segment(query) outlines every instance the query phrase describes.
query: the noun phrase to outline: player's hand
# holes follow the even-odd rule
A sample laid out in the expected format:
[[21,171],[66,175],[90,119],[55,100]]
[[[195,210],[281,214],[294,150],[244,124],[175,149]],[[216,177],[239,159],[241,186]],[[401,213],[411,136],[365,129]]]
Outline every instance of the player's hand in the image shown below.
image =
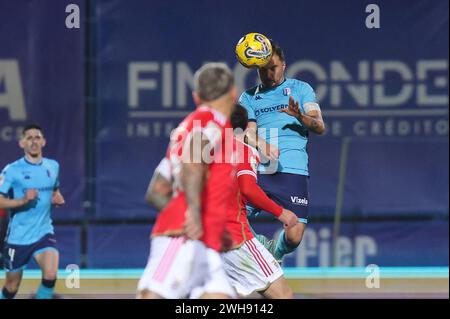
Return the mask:
[[186,236],[191,239],[193,240],[197,240],[203,235],[203,231],[202,224],[200,218],[199,219],[200,214],[193,214],[189,209],[186,213],[186,218],[184,226],[184,231]]
[[290,95],[289,100],[288,108],[282,109],[278,111],[281,112],[282,112],[294,117],[299,118],[301,118],[301,114],[302,115],[300,110],[298,101],[295,101],[293,97],[291,96]]
[[298,218],[292,211],[285,209],[284,208],[281,214],[278,218],[283,224],[286,228],[290,228],[294,226],[298,223]]
[[23,204],[26,204],[33,200],[37,199],[38,195],[38,191],[34,189],[28,189],[25,194],[24,198],[22,199],[26,202]]
[[62,195],[59,191],[54,191],[52,197],[52,204],[56,206],[57,207],[64,205],[65,203],[64,197]]
[[279,149],[275,146],[266,142],[265,142],[259,150],[261,151],[263,155],[272,161],[276,161],[279,157],[280,153]]

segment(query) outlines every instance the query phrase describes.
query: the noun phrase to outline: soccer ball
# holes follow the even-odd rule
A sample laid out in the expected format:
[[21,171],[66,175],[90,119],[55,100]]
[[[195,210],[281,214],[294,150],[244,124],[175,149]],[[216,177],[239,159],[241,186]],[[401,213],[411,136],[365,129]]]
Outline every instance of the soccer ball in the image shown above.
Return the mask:
[[237,59],[244,67],[249,68],[257,68],[265,66],[269,62],[272,55],[272,47],[270,42],[268,38],[262,34],[258,33],[248,33],[239,40],[235,48],[235,52]]

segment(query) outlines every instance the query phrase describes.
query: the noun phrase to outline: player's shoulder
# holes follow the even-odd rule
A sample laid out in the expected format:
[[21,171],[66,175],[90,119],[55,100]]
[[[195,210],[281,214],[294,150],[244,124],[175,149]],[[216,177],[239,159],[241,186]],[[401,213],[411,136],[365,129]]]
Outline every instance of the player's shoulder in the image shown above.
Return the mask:
[[10,174],[19,169],[24,165],[24,159],[22,158],[8,164],[3,168],[1,172],[5,174],[8,172]]
[[308,83],[308,82],[297,79],[286,79],[289,80],[290,86],[295,87],[298,91],[304,93],[302,94],[307,94],[314,91],[313,87]]
[[286,81],[288,85],[297,86],[295,87],[304,88],[311,88],[311,86],[308,82],[301,80],[293,78],[287,78]]
[[47,166],[56,167],[54,168],[59,168],[59,162],[53,159],[45,158],[44,156],[43,160],[43,164]]
[[242,91],[241,98],[244,97],[252,97],[256,95],[257,90],[259,86],[257,85],[248,89],[243,92]]

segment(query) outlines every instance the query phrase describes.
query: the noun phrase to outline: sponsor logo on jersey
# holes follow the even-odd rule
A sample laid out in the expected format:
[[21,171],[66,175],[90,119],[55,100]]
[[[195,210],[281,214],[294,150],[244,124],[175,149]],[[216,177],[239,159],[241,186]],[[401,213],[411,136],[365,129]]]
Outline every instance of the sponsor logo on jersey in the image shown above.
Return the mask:
[[289,88],[284,88],[283,91],[283,95],[285,96],[289,96],[291,93],[291,89]]
[[308,206],[308,199],[304,197],[303,198],[296,196],[291,196],[291,200],[293,204],[304,206]]
[[258,116],[262,114],[263,113],[271,113],[279,111],[279,110],[287,108],[289,106],[286,104],[281,104],[279,105],[267,107],[264,107],[259,109],[255,111],[255,116]]

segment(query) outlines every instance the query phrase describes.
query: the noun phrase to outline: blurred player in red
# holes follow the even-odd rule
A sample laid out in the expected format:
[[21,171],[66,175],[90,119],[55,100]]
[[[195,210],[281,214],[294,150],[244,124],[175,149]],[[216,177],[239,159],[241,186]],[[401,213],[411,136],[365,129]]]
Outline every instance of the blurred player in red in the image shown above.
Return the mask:
[[292,291],[284,277],[282,269],[271,253],[259,242],[252,232],[247,217],[246,205],[249,201],[256,207],[272,214],[280,220],[287,229],[296,225],[298,220],[295,214],[272,201],[257,184],[257,169],[260,162],[258,151],[250,146],[244,143],[245,132],[247,125],[247,111],[242,106],[237,105],[232,115],[231,120],[238,146],[239,161],[237,172],[239,187],[239,198],[229,212],[227,220],[227,229],[230,233],[233,241],[231,250],[222,254],[225,265],[225,270],[233,286],[241,296],[247,296],[256,291],[268,298],[286,299],[294,297]]
[[194,289],[202,291],[202,298],[228,298],[236,295],[228,280],[219,253],[222,249],[226,218],[230,203],[236,199],[238,186],[236,176],[236,166],[233,162],[234,151],[225,152],[226,128],[231,128],[229,120],[237,98],[237,93],[232,73],[226,65],[221,63],[210,63],[205,65],[196,72],[194,79],[194,101],[199,107],[182,122],[172,134],[168,152],[173,180],[173,197],[160,213],[153,228],[150,256],[145,270],[138,285],[138,297],[143,298],[188,298]]
[[[270,212],[275,216],[287,227],[293,227],[297,222],[297,218],[294,213],[281,207],[271,200],[267,196],[256,183],[256,171],[259,164],[259,156],[257,151],[243,143],[245,129],[247,125],[247,112],[242,106],[237,105],[231,117],[231,123],[236,135],[238,156],[237,174],[240,194],[238,199],[232,201],[227,217],[226,227],[232,241],[230,250],[222,254],[227,275],[236,291],[242,296],[247,296],[256,291],[268,298],[292,298],[292,291],[287,284],[281,268],[269,251],[254,237],[249,225],[245,208],[249,199],[255,206]],[[172,180],[170,164],[166,156],[156,168],[148,188],[146,196],[149,203],[159,210],[163,208],[170,197],[172,192]]]

